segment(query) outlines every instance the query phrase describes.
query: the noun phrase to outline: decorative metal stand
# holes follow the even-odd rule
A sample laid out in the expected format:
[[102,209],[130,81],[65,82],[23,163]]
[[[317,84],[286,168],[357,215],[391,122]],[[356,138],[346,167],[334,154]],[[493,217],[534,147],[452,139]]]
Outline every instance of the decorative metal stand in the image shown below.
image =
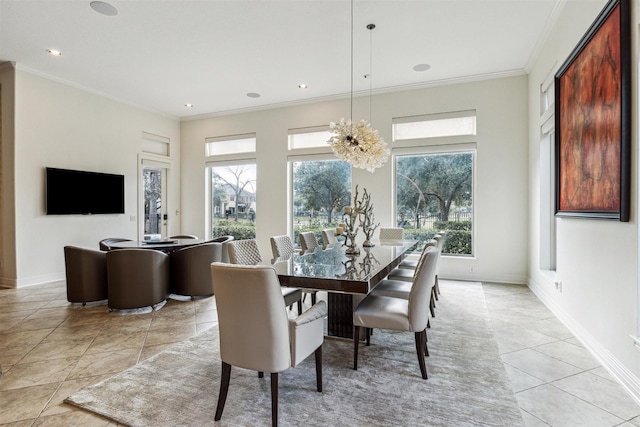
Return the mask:
[[346,254],[359,254],[360,250],[355,242],[355,238],[360,227],[356,225],[358,218],[358,213],[356,209],[350,206],[345,206],[344,211],[343,217],[344,221],[343,227],[346,238],[344,244],[347,248],[345,251]]
[[360,220],[363,232],[365,235],[365,240],[362,246],[365,247],[372,247],[375,245],[371,241],[374,231],[379,227],[380,223],[373,225],[374,220],[373,207],[370,194],[364,188],[364,193],[360,201],[357,200],[358,188],[356,185],[356,194],[354,198],[354,202],[357,212],[362,216]]

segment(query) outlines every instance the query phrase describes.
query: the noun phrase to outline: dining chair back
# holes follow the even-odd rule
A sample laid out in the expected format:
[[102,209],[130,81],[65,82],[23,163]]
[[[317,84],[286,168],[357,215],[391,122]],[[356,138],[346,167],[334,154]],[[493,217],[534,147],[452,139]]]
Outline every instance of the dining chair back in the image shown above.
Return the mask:
[[404,228],[398,227],[381,227],[379,233],[379,240],[404,240]]
[[336,236],[335,229],[323,229],[322,231],[323,249],[331,248],[332,247],[337,244],[338,244],[338,241]]
[[228,242],[228,249],[229,261],[231,264],[250,265],[256,265],[263,261],[261,253],[255,239],[247,239],[245,240],[235,240]]
[[302,232],[298,234],[301,247],[301,252],[304,253],[313,252],[319,245],[316,237],[314,232]]
[[[229,260],[231,264],[246,265],[257,265],[263,261],[261,253],[255,239],[249,239],[245,240],[235,240],[228,242]],[[295,288],[281,287],[281,293],[287,306],[291,306],[295,303],[297,303],[298,314],[302,314],[302,290]]]
[[296,252],[292,239],[287,235],[282,235],[280,236],[271,236],[270,241],[272,250],[273,258],[286,257]]
[[274,268],[270,266],[245,266],[220,263],[213,263],[210,268],[217,302],[217,310],[222,371],[219,396],[215,417],[216,422],[221,419],[227,397],[232,366],[258,371],[261,378],[265,372],[271,373],[272,425],[276,426],[278,419],[278,373],[297,365],[311,354],[315,352],[316,372],[316,387],[318,392],[322,392],[322,362],[323,326],[327,311],[325,301],[320,302],[295,319],[288,319],[280,288],[280,284]]

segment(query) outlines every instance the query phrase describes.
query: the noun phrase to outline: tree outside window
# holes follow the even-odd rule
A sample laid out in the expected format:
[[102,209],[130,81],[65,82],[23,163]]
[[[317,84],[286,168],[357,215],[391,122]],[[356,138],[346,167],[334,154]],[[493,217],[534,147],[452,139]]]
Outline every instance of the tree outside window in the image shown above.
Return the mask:
[[255,228],[256,212],[256,164],[246,164],[235,166],[211,167],[212,191],[211,219],[212,223],[212,237],[230,235],[239,240],[255,238],[256,234]]
[[347,163],[337,160],[324,160],[322,161],[307,161],[293,162],[293,205],[294,237],[296,245],[298,245],[298,233],[306,231],[314,231],[318,240],[322,244],[321,230],[327,228],[335,228],[342,220],[342,208],[351,203],[351,167]]
[[396,157],[396,201],[397,225],[405,229],[405,236],[425,241],[440,231],[447,232],[443,253],[462,255],[472,255],[473,189],[472,181],[473,173],[473,152],[459,152],[400,156]]

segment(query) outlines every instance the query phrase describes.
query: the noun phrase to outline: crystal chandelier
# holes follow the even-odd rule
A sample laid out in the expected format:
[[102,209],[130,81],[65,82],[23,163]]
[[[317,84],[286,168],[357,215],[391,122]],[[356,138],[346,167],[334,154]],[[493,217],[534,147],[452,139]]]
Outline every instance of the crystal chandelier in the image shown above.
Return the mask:
[[[351,117],[348,121],[343,118],[338,123],[330,122],[330,132],[333,133],[328,142],[337,157],[355,167],[367,170],[371,172],[380,167],[386,162],[390,154],[390,150],[386,142],[379,136],[378,131],[373,129],[370,124],[364,120],[354,123]],[[353,0],[351,0],[351,116],[353,118]],[[371,31],[375,28],[375,24],[370,24],[366,27]],[[371,103],[371,85],[370,87],[370,105]]]

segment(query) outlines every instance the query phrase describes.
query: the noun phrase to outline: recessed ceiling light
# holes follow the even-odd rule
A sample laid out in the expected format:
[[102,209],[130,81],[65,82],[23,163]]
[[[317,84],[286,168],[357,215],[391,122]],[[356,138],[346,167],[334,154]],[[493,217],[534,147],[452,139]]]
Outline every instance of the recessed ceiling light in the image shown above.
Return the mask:
[[92,1],[89,6],[95,11],[103,15],[110,16],[115,16],[118,14],[118,10],[112,5],[108,3],[101,1]]
[[432,67],[428,64],[418,64],[413,67],[413,70],[417,72],[421,72],[429,70]]
[[189,103],[186,103],[185,105],[184,103],[185,107],[192,108],[194,107],[194,105]]
[[308,88],[308,86],[306,84],[302,83],[298,85],[299,88],[304,89]]
[[54,49],[48,49],[46,50],[50,55],[55,56],[61,56],[62,54],[62,52]]
[[259,98],[261,95],[258,93],[250,92],[246,94],[248,97],[253,98]]

